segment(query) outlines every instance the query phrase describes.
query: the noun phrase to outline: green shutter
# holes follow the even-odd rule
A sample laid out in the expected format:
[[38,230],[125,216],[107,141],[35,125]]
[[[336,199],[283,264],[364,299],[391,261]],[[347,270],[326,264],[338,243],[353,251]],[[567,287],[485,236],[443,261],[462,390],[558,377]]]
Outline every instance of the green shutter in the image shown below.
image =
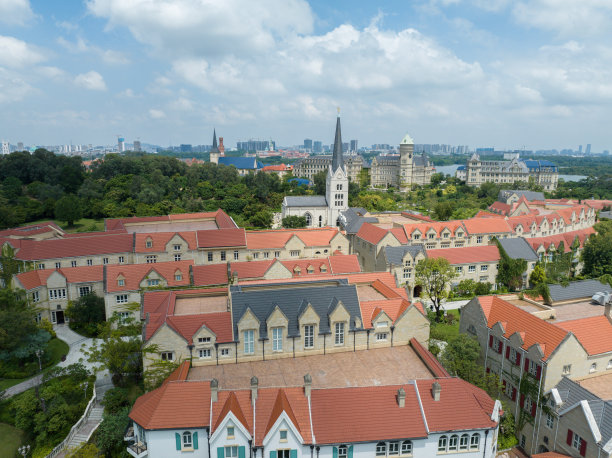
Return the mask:
[[270,450],[270,458],[275,458],[277,457],[277,453],[276,450],[272,450],[271,452]]
[[179,433],[175,433],[176,446],[176,450],[181,450],[181,437]]
[[198,448],[198,437],[197,432],[194,432],[192,436],[193,440],[193,447],[196,451]]
[[239,446],[238,449],[238,458],[245,458],[245,446]]
[[348,448],[348,458],[353,458],[353,447],[351,444]]
[[335,447],[334,445],[333,450],[333,458],[338,458],[338,447]]
[[290,452],[290,458],[297,458],[297,449],[291,449]]
[[218,447],[217,450],[217,458],[224,458],[225,454],[224,453],[224,447]]

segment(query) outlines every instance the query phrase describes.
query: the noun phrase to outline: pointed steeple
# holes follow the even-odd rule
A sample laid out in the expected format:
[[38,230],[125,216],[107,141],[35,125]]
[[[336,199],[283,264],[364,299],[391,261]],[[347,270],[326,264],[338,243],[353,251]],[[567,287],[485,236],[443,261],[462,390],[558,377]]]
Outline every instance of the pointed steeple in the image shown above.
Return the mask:
[[338,110],[338,114],[336,128],[335,136],[333,153],[332,162],[332,171],[335,173],[338,168],[344,168],[343,155],[340,120],[339,109]]
[[213,138],[213,142],[211,150],[211,152],[219,152],[218,146],[217,144],[216,129],[214,129]]

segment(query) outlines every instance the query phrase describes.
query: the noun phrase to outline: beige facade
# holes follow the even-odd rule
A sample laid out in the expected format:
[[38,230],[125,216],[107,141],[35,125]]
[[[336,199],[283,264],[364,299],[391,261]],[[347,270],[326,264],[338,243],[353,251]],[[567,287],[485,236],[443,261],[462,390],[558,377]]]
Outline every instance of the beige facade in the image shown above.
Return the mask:
[[468,162],[466,169],[466,183],[471,186],[479,186],[486,182],[499,183],[532,182],[540,186],[547,191],[551,191],[556,189],[558,182],[558,167],[548,161],[525,161],[515,158],[510,161],[481,161],[478,155],[474,154]]
[[131,264],[135,263],[133,253],[129,252],[123,253],[116,253],[100,255],[82,256],[72,256],[68,257],[44,259],[38,260],[33,264],[36,269],[58,269],[72,267],[95,266],[121,264]]
[[[322,156],[313,156],[300,160],[294,167],[292,176],[306,178],[312,181],[317,173],[323,172],[327,172],[332,162],[332,155],[326,155]],[[359,155],[346,155],[343,157],[347,175],[350,181],[358,183],[360,182],[360,175],[363,168],[363,158]]]
[[435,172],[435,168],[425,154],[414,155],[414,144],[412,138],[407,134],[400,143],[399,152],[399,156],[380,156],[376,157],[372,160],[371,171],[371,185],[374,187],[397,187],[402,191],[409,191],[413,185],[423,186],[431,183],[431,177]]

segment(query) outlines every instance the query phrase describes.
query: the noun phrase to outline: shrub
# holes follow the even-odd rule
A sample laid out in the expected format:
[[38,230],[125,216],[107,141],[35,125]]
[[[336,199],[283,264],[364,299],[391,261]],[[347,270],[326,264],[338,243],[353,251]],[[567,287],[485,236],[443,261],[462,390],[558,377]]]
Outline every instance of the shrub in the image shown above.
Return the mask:
[[124,408],[129,407],[130,403],[128,398],[129,394],[128,388],[116,387],[108,390],[105,395],[102,404],[104,405],[104,409],[105,413],[112,414],[116,414]]
[[56,338],[57,336],[54,330],[53,331],[53,326],[51,322],[47,319],[45,318],[41,320],[41,321],[38,325],[39,328],[49,333],[50,334],[52,338]]

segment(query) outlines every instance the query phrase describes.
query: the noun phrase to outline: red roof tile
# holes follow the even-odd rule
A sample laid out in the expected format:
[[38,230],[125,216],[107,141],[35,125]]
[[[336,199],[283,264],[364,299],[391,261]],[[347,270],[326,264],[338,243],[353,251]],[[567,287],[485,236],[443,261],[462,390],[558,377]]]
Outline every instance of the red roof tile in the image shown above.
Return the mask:
[[193,265],[193,280],[195,286],[207,286],[227,284],[228,282],[228,268],[227,264],[213,264],[209,265]]
[[103,266],[83,266],[70,268],[34,270],[18,274],[17,278],[26,290],[28,290],[45,285],[49,276],[56,271],[66,278],[67,283],[101,282],[103,279]]
[[[233,342],[233,335],[231,317],[231,312],[215,312],[213,313],[206,313],[190,315],[175,315],[166,317],[166,323],[183,337],[189,345],[193,343],[193,337],[198,330],[204,326],[214,333],[216,337],[216,342],[221,343]],[[147,335],[149,335],[149,329],[147,329]]]
[[[223,404],[221,411],[217,414],[213,411],[213,415],[218,419],[214,423],[214,427],[213,431],[219,428],[219,427],[222,422],[230,412],[234,415],[239,422],[248,430],[250,429],[250,422],[248,422],[237,398],[236,393],[232,391],[228,393],[227,398]],[[220,404],[218,400],[216,404]]]
[[[306,443],[312,443],[312,439],[310,427],[310,421],[308,409],[308,402],[302,387],[288,387],[281,390],[277,388],[269,388],[259,389],[256,407],[256,432],[255,443],[259,446],[261,445],[265,436],[269,422],[275,415],[277,419],[281,410],[289,406],[291,411],[287,414]],[[284,397],[283,401],[278,401],[279,395],[279,391],[283,391]],[[315,432],[318,442],[319,439]]]
[[332,274],[328,258],[314,258],[310,259],[288,260],[280,261],[291,273],[294,277],[307,277],[313,275],[321,276],[322,275],[330,275]]
[[358,259],[357,255],[353,254],[351,255],[336,255],[328,257],[328,260],[331,268],[331,272],[335,274],[361,272],[361,268]]
[[[163,232],[141,233],[135,233],[135,246],[134,250],[136,253],[159,252],[166,252],[166,245],[176,236],[177,236],[184,240],[188,244],[188,249],[193,250],[197,250],[196,233],[192,231],[190,232]],[[147,241],[150,241],[152,244],[150,248],[147,248]]]
[[379,243],[382,238],[389,232],[387,230],[366,222],[360,228],[356,235],[358,237],[370,243],[375,245]]
[[[167,285],[171,287],[180,286],[188,286],[190,282],[189,273],[189,267],[193,265],[193,260],[187,260],[183,261],[176,261],[146,264],[107,265],[106,282],[105,288],[107,292],[130,291],[135,291],[141,289],[140,284],[153,270],[166,280]],[[118,280],[119,276],[124,276],[124,285],[119,287]],[[174,277],[178,270],[181,274],[181,279],[177,281]]]
[[415,350],[415,352],[421,359],[434,376],[439,377],[450,377],[450,375],[442,365],[431,352],[428,351],[415,337],[410,339],[410,343],[411,347]]
[[197,231],[197,244],[198,248],[245,247],[246,245],[245,231],[241,228],[237,228],[233,229],[229,229],[207,230]]
[[455,236],[458,230],[460,229],[465,233],[465,229],[460,220],[450,220],[452,221],[426,223],[406,224],[403,227],[408,239],[412,239],[415,232],[419,233],[422,238],[433,230],[438,238],[444,232],[447,228],[450,232],[451,236]]
[[280,388],[270,414],[267,426],[263,434],[264,438],[267,435],[283,412],[288,416],[290,420],[299,432],[301,433],[300,429],[300,425],[297,420],[285,393],[284,389]]
[[34,261],[71,257],[120,253],[128,253],[132,252],[132,247],[133,239],[131,234],[113,234],[109,235],[85,236],[76,238],[58,239],[50,239],[37,241],[31,240],[22,240],[21,248],[16,252],[16,258],[21,260]]
[[589,355],[596,355],[609,352],[612,352],[612,324],[604,314],[597,316],[568,321],[560,322],[557,325],[562,328],[573,333],[585,349]]
[[176,214],[157,216],[118,218],[113,219],[109,218],[105,220],[105,230],[116,230],[121,229],[125,230],[125,225],[138,224],[152,222],[185,221],[201,219],[204,220],[215,219],[218,229],[224,229],[235,228],[237,227],[231,218],[220,209],[214,212],[185,213],[181,214]]
[[470,235],[496,233],[511,233],[512,231],[505,218],[499,217],[497,218],[481,218],[462,220],[463,225]]
[[489,262],[498,261],[500,257],[498,249],[496,245],[486,245],[488,246],[464,247],[458,248],[436,249],[426,250],[426,253],[429,258],[446,258],[451,265],[459,264],[465,264],[479,262]]

